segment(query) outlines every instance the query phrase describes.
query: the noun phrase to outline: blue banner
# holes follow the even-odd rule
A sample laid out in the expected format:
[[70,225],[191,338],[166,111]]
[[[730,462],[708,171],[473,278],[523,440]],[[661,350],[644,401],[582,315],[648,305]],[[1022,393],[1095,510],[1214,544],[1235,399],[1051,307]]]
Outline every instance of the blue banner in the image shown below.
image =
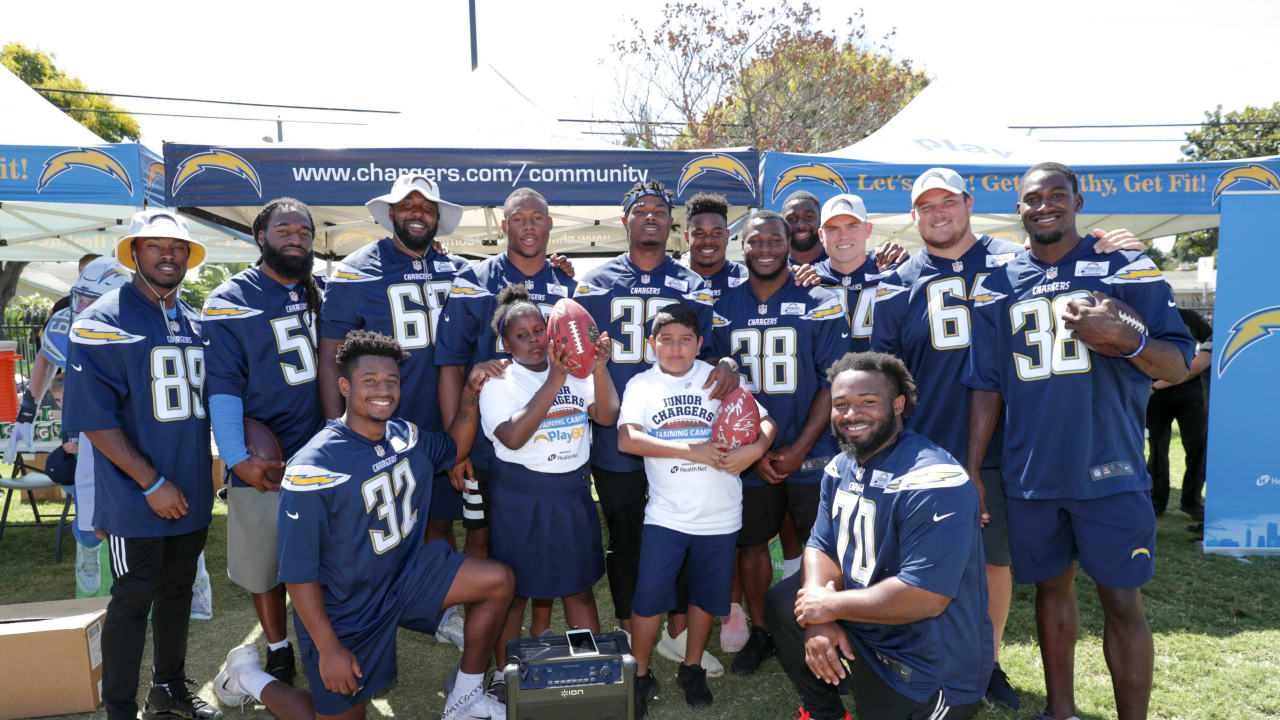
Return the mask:
[[[1280,157],[1260,160],[1125,166],[1073,166],[1077,175],[1086,213],[1217,215],[1219,199],[1226,190],[1280,190]],[[826,156],[766,152],[763,162],[760,194],[763,206],[778,211],[788,195],[799,190],[810,191],[822,201],[840,192],[860,195],[870,213],[909,213],[912,181],[931,166],[873,163]],[[974,213],[1014,214],[1020,179],[1026,167],[1003,165],[952,166],[964,178],[974,199]]]
[[164,201],[164,166],[159,157],[139,144],[114,144],[82,147],[0,145],[0,200],[9,201],[50,202],[130,206],[139,207],[145,202],[160,206]]
[[1205,552],[1280,554],[1280,449],[1276,427],[1268,419],[1270,410],[1280,406],[1280,385],[1275,376],[1280,364],[1280,293],[1276,292],[1271,270],[1280,264],[1280,248],[1273,220],[1280,215],[1280,192],[1227,194],[1223,196],[1219,246],[1219,272],[1214,313],[1213,362],[1207,372],[1212,372],[1206,483],[1207,489],[1204,535]]
[[397,176],[418,172],[437,182],[445,199],[466,206],[500,206],[515,187],[530,187],[542,193],[552,205],[620,205],[623,195],[637,182],[658,178],[681,202],[699,191],[722,192],[733,205],[756,206],[759,155],[756,151],[702,152],[623,150],[584,151],[464,149],[355,149],[333,150],[273,148],[227,148],[166,143],[164,153],[169,203],[173,206],[254,206],[285,194],[317,206],[361,206],[370,199],[387,192]]

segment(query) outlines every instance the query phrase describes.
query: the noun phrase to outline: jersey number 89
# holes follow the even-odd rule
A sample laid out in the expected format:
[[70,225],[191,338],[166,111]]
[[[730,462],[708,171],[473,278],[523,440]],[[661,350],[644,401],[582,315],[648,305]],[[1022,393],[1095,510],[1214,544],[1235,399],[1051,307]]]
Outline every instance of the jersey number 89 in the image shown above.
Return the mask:
[[206,415],[200,398],[205,375],[203,361],[203,347],[180,348],[171,346],[161,346],[153,349],[150,356],[151,384],[154,414],[157,420],[164,422],[184,420],[192,416],[203,419]]

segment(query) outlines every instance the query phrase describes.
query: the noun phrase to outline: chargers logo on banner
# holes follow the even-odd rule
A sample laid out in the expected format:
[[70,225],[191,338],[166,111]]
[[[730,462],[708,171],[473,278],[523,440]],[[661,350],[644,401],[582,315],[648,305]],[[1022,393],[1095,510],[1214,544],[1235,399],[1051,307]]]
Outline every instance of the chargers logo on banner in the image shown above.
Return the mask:
[[687,186],[695,179],[708,172],[716,172],[726,174],[742,182],[754,196],[755,186],[749,170],[737,159],[729,155],[721,153],[715,153],[696,158],[685,165],[681,172],[676,194],[678,196],[683,195]]
[[1220,378],[1231,363],[1246,349],[1270,335],[1280,333],[1280,306],[1273,306],[1250,313],[1234,324],[1220,354],[1217,373]]
[[207,170],[217,170],[235,175],[248,181],[255,190],[258,196],[262,196],[261,180],[256,170],[242,157],[235,153],[225,150],[209,150],[191,155],[180,162],[177,166],[171,194],[175,196],[188,181]]
[[56,153],[46,160],[37,182],[36,193],[41,192],[52,180],[76,167],[88,168],[102,173],[119,181],[132,196],[133,190],[132,182],[123,165],[112,156],[100,150],[89,148],[76,148]]
[[771,201],[776,201],[779,195],[788,187],[802,181],[811,180],[825,183],[837,188],[843,193],[849,193],[848,187],[839,173],[827,165],[819,163],[809,163],[789,168],[780,175],[774,186]]
[[153,162],[149,164],[147,179],[147,187],[163,193],[164,187],[165,173],[164,164],[161,162]]
[[1222,173],[1219,177],[1212,193],[1212,204],[1216,206],[1222,193],[1240,182],[1253,182],[1271,190],[1280,190],[1280,178],[1271,170],[1261,165],[1255,164],[1249,164],[1230,168]]

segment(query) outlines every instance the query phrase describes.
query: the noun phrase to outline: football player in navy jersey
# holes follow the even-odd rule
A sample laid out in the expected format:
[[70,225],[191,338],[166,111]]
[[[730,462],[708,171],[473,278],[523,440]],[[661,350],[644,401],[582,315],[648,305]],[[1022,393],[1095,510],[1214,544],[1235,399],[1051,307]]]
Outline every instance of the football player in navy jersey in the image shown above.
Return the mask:
[[849,349],[858,352],[867,350],[870,345],[876,278],[880,272],[875,255],[866,249],[873,226],[868,220],[866,208],[861,198],[856,195],[840,194],[829,199],[823,204],[819,231],[827,257],[814,264],[814,269],[821,278],[823,287],[840,296],[849,324]]
[[[1156,265],[1138,250],[1097,255],[1095,237],[1078,235],[1075,214],[1084,206],[1073,171],[1055,162],[1032,166],[1022,178],[1017,208],[1031,241],[1031,249],[991,272],[973,291],[973,337],[963,382],[972,388],[967,465],[979,469],[1002,410],[1005,422],[1001,466],[1006,498],[1014,576],[1021,583],[1036,583],[1037,634],[1044,663],[1048,706],[1042,717],[1064,719],[1074,715],[1073,656],[1079,624],[1073,580],[1075,557],[1096,582],[1104,616],[1104,648],[1121,720],[1145,717],[1150,697],[1154,649],[1139,590],[1153,575],[1155,523],[1144,460],[1143,431],[1151,378],[1176,382],[1185,377],[1194,347]],[[1122,319],[1108,295],[1132,305],[1145,321],[1145,332]],[[1090,348],[1108,346],[1122,357],[1109,357]]]
[[819,231],[820,226],[821,204],[816,196],[806,191],[796,191],[788,196],[784,201],[781,212],[790,230],[790,250],[789,263],[793,265],[814,265],[828,256],[820,240]]
[[206,389],[213,433],[231,485],[228,494],[227,556],[229,578],[250,592],[268,645],[267,672],[287,683],[295,675],[295,657],[287,638],[284,586],[278,582],[275,520],[279,503],[279,487],[266,473],[285,464],[281,461],[265,459],[244,444],[244,417],[260,421],[277,436],[288,459],[324,425],[316,384],[315,323],[321,307],[321,296],[312,278],[314,223],[307,206],[294,198],[278,198],[264,205],[254,220],[251,231],[262,252],[259,262],[222,283],[208,296],[202,314],[207,374]]
[[717,193],[698,192],[685,203],[686,219],[685,236],[689,254],[689,267],[707,283],[707,292],[716,300],[727,290],[740,284],[746,280],[747,270],[743,264],[727,259],[726,254],[729,240],[728,221],[729,206],[726,197]]
[[[571,297],[576,287],[571,266],[565,271],[560,256],[546,257],[552,221],[547,202],[541,194],[529,188],[519,188],[510,194],[504,204],[502,226],[507,236],[506,250],[455,276],[437,328],[437,343],[434,360],[439,367],[438,394],[442,420],[447,426],[455,413],[466,370],[477,362],[510,357],[488,322],[497,308],[496,294],[511,284],[525,284],[532,300],[547,316],[558,299]],[[487,557],[488,539],[487,499],[490,461],[493,457],[493,444],[482,433],[468,458],[449,472],[453,487],[463,492],[464,505],[462,522],[467,531],[465,553],[478,557]]]
[[63,422],[68,431],[86,433],[93,445],[96,492],[93,527],[108,536],[113,582],[102,633],[103,668],[102,695],[110,719],[137,718],[137,686],[149,613],[153,632],[153,675],[145,706],[145,717],[219,718],[223,715],[191,692],[184,670],[193,581],[212,515],[210,427],[202,401],[205,371],[198,313],[179,299],[178,288],[188,270],[204,261],[205,247],[191,238],[185,220],[169,210],[155,209],[137,213],[116,251],[120,264],[136,272],[131,283],[104,294],[72,323]]
[[820,512],[805,552],[803,572],[770,589],[767,609],[783,666],[802,699],[800,718],[818,720],[849,718],[840,701],[839,689],[852,690],[859,718],[951,720],[973,716],[985,691],[992,666],[992,643],[979,530],[977,493],[957,460],[927,437],[903,428],[915,405],[915,384],[900,359],[881,353],[849,353],[831,367],[831,428],[839,439],[841,452],[824,470]]
[[473,368],[448,433],[422,430],[414,423],[394,416],[400,398],[402,350],[388,335],[354,330],[336,352],[346,413],[328,424],[291,458],[283,480],[278,518],[280,575],[293,601],[301,654],[311,692],[292,689],[262,671],[252,644],[233,649],[213,688],[227,705],[243,705],[253,697],[281,718],[362,718],[368,700],[396,679],[396,628],[434,633],[446,607],[467,603],[466,640],[458,681],[446,699],[443,718],[505,718],[505,707],[482,688],[486,664],[512,598],[514,579],[509,569],[494,561],[460,555],[442,540],[422,542],[432,494],[428,480],[468,454],[478,425],[478,393],[487,376],[484,367]]
[[[628,251],[584,276],[573,297],[591,314],[599,330],[614,340],[609,372],[616,388],[624,388],[632,377],[652,366],[656,358],[646,341],[646,327],[661,308],[675,302],[692,306],[704,328],[711,324],[711,300],[703,280],[693,271],[679,264],[665,252],[672,222],[670,193],[656,179],[636,184],[623,199],[623,220],[628,232]],[[617,427],[593,425],[591,464],[595,485],[610,536],[606,556],[606,570],[617,617],[624,630],[630,631],[631,604],[635,591],[647,483],[641,457],[618,451]],[[719,400],[738,386],[737,366],[731,361],[721,360],[705,384]],[[668,631],[660,641],[659,652],[683,658],[684,613],[678,612],[669,617]],[[704,666],[713,678],[724,671],[712,655],[704,654]],[[711,357],[709,348],[704,348],[704,357]]]
[[835,440],[828,432],[829,388],[824,371],[847,350],[847,340],[840,337],[847,330],[843,306],[833,293],[818,287],[797,287],[787,263],[789,227],[779,214],[763,210],[753,215],[744,226],[743,249],[750,275],[748,282],[726,292],[716,304],[712,337],[713,355],[730,358],[742,368],[743,382],[774,419],[778,428],[772,449],[743,475],[743,525],[738,537],[740,575],[753,625],[745,647],[734,658],[735,673],[751,675],[774,650],[764,617],[762,600],[773,576],[767,542],[778,533],[784,510],[791,510],[801,540],[807,537],[817,511],[821,470],[835,452]]

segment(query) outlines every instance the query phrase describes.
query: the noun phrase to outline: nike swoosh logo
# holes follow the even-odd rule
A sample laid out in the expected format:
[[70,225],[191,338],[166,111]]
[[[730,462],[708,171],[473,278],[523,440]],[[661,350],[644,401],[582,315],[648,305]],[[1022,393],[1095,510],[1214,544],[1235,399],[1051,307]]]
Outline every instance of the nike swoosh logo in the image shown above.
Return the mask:
[[847,333],[842,333],[841,335],[842,339],[844,338],[848,338],[850,335]]
[[952,512],[944,515],[939,515],[935,513],[933,516],[933,521],[938,522],[951,516],[956,513]]
[[1168,306],[1171,307],[1176,307],[1176,302],[1174,301],[1168,301]]
[[296,519],[300,518],[298,513],[293,513],[286,511],[286,515],[292,519]]
[[78,371],[82,371],[82,366],[78,364],[74,363],[70,363],[71,367],[75,370]]

